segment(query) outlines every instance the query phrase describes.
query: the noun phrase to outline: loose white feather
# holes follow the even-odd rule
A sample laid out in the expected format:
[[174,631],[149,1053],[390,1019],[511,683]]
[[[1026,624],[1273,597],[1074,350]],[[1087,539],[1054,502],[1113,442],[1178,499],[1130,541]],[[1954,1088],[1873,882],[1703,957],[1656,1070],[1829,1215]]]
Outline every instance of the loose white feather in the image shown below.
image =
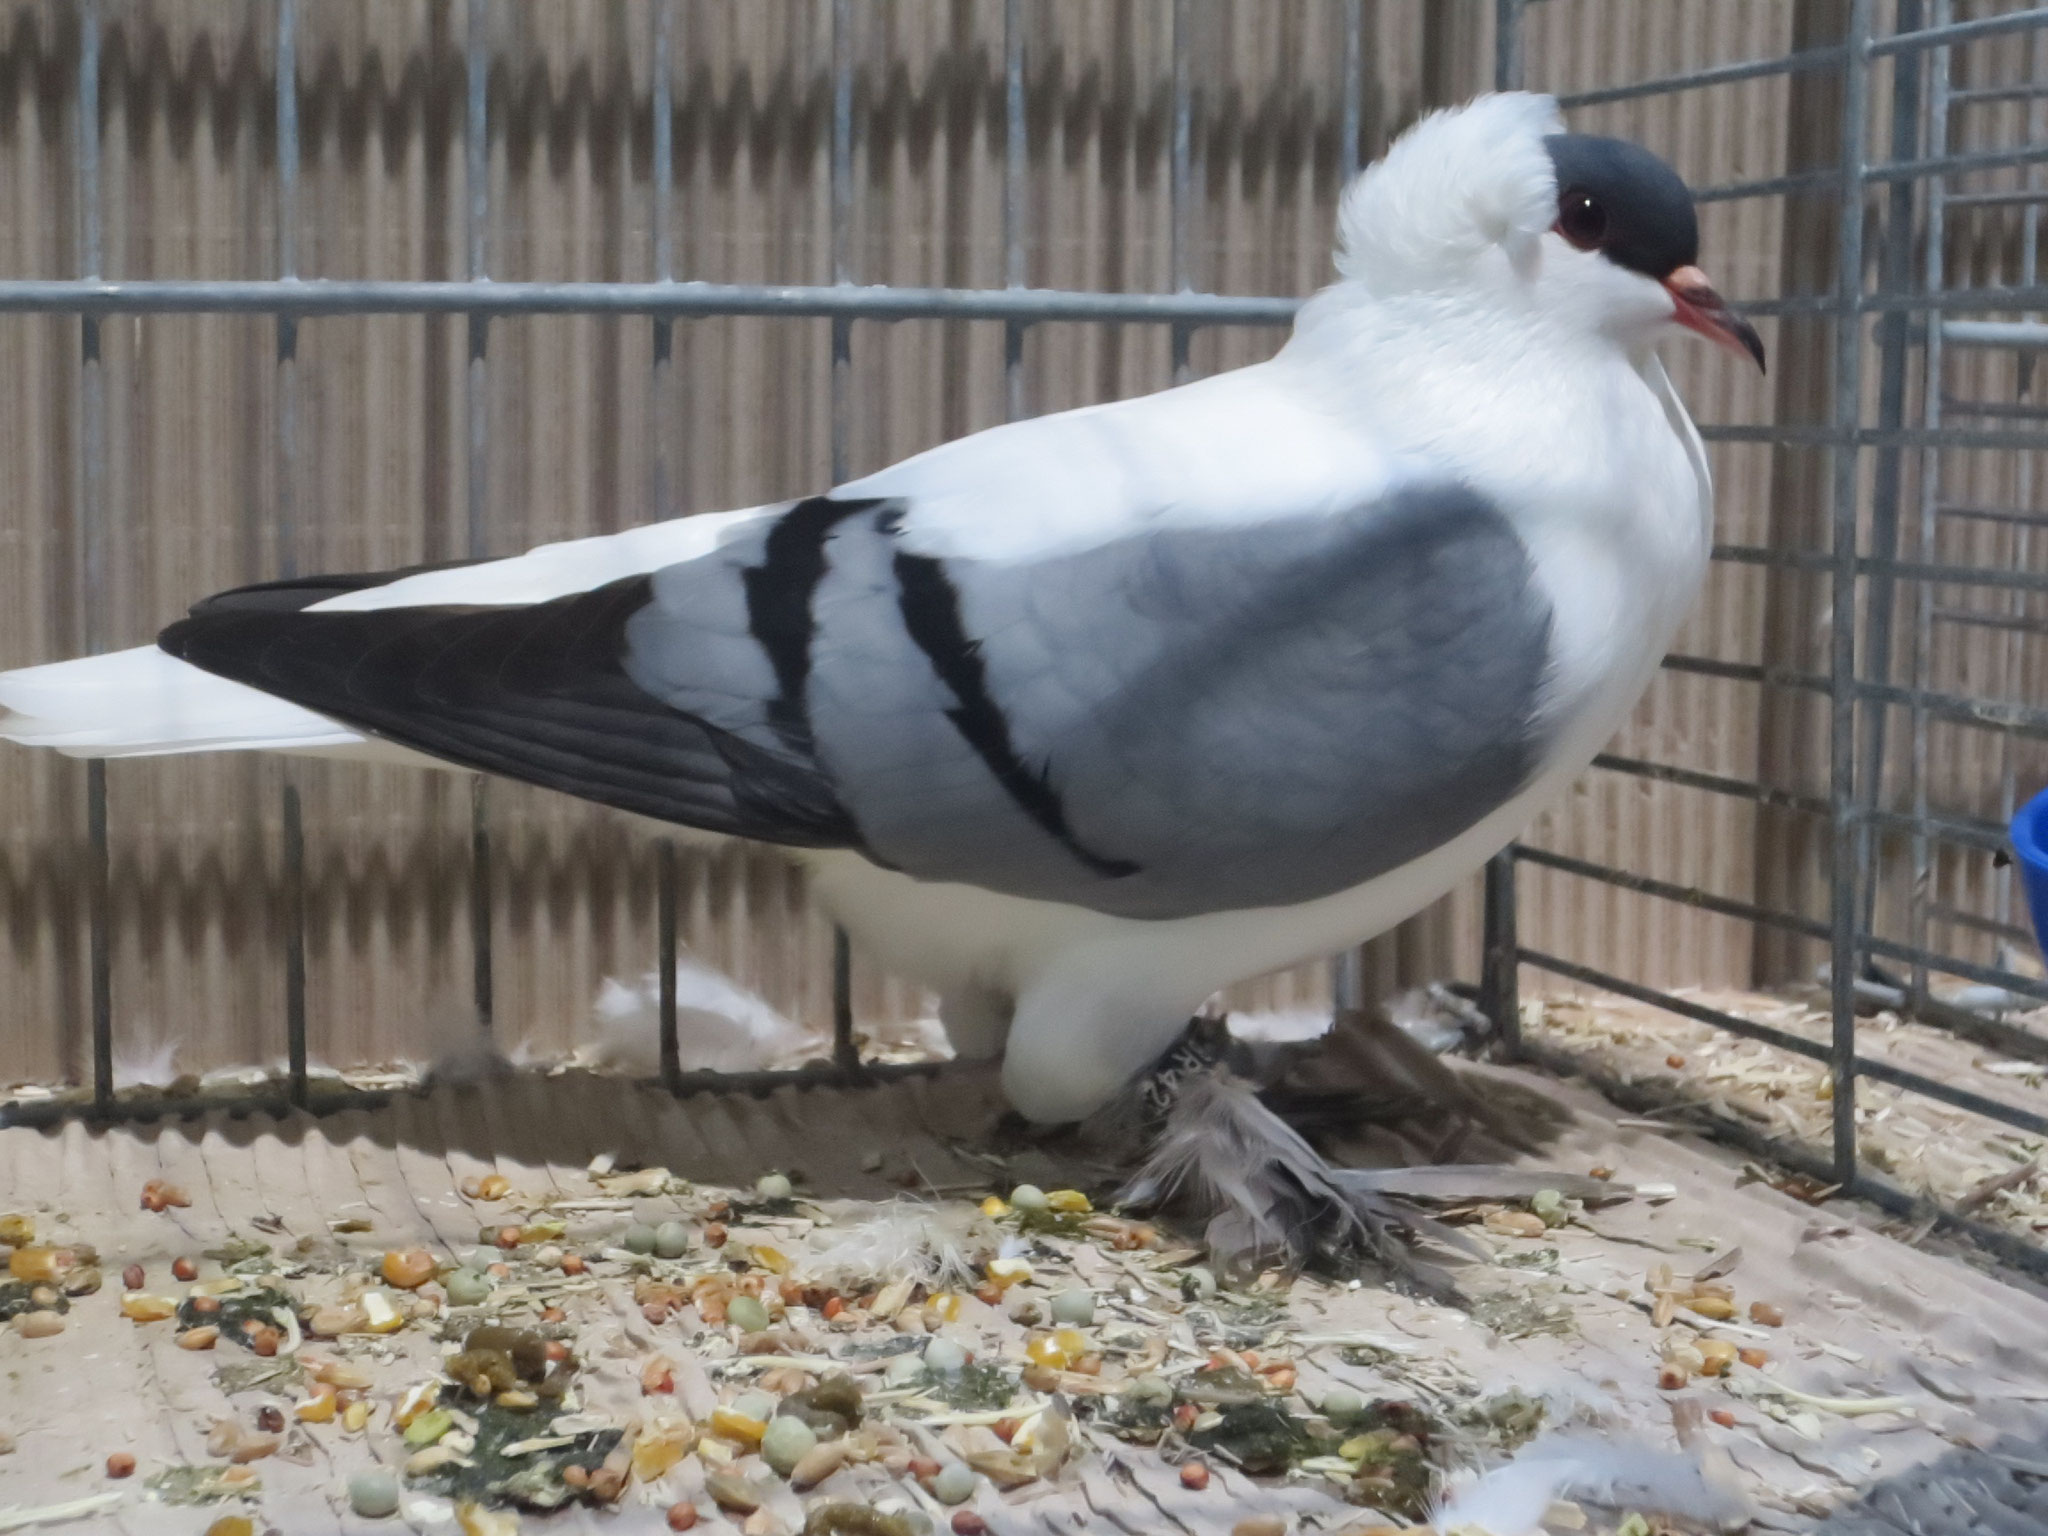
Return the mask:
[[[680,1057],[685,1070],[746,1071],[795,1064],[819,1053],[827,1043],[822,1033],[790,1019],[757,994],[685,953],[678,953],[676,965],[677,1032]],[[650,1074],[660,1069],[660,978],[651,970],[632,983],[607,978],[593,1009],[600,1036],[585,1053],[590,1064],[613,1070]]]
[[1511,1461],[1454,1490],[1432,1513],[1431,1524],[1442,1533],[1477,1531],[1489,1536],[1541,1536],[1544,1515],[1561,1498],[1608,1508],[1622,1508],[1675,1516],[1725,1530],[1737,1529],[1750,1515],[1741,1493],[1706,1476],[1699,1461],[1686,1453],[1661,1450],[1633,1440],[1598,1438],[1577,1432],[1542,1436]]
[[852,1227],[833,1230],[831,1242],[808,1261],[807,1274],[820,1283],[848,1287],[907,1277],[928,1285],[970,1285],[983,1264],[1000,1252],[1001,1235],[978,1211],[901,1202]]

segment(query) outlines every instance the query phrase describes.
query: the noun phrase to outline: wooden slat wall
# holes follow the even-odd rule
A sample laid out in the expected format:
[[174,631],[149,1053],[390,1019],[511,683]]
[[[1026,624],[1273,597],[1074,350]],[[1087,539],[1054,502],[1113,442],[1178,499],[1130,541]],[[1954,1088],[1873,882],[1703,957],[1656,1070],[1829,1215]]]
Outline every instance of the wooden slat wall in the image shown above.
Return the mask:
[[[112,766],[115,1027],[124,1044],[178,1038],[186,1068],[273,1061],[283,1053],[279,791],[288,771],[305,797],[312,1054],[337,1066],[421,1056],[469,1011],[467,781],[362,767],[196,759]],[[0,317],[0,666],[75,652],[93,602],[110,644],[142,643],[196,595],[276,571],[274,327],[259,317],[142,317],[105,326],[113,567],[104,591],[81,593],[77,321]],[[667,414],[650,391],[651,325],[643,319],[543,317],[491,325],[487,541],[492,550],[814,491],[829,481],[828,325],[726,318],[679,323]],[[266,0],[107,0],[102,115],[106,273],[124,277],[250,277],[276,271],[273,5]],[[302,173],[296,248],[303,276],[464,276],[463,5],[459,0],[301,0],[299,54]],[[491,12],[489,270],[496,278],[641,279],[653,276],[650,0],[504,0]],[[676,0],[673,68],[676,274],[719,281],[827,280],[831,6],[823,0]],[[1002,283],[1002,0],[859,0],[852,268],[861,282]],[[1343,0],[1217,0],[1197,7],[1193,285],[1229,292],[1306,292],[1324,280],[1341,163]],[[404,317],[307,321],[299,333],[300,457],[291,484],[300,568],[371,568],[463,553],[466,484],[463,321]],[[1031,152],[1025,251],[1032,284],[1155,290],[1170,285],[1170,0],[1025,0]],[[552,796],[492,787],[499,1032],[556,1051],[584,1035],[599,980],[653,965],[653,850],[646,830]],[[0,760],[0,1080],[78,1078],[86,1066],[83,768],[13,751]],[[76,9],[53,0],[0,3],[0,276],[75,273]],[[1530,13],[1529,81],[1558,90],[1784,50],[1792,34],[1792,0],[1550,0]],[[919,322],[855,327],[850,450],[855,473],[1003,417],[1002,327]],[[742,850],[685,859],[684,940],[788,1010],[827,1016],[829,933],[778,859]],[[1595,775],[1534,834],[1551,846],[1744,895],[1756,885],[1757,828],[1739,803]],[[1754,972],[1742,926],[1531,873],[1523,902],[1530,941],[1655,981],[1741,982]],[[1366,0],[1363,157],[1431,102],[1461,99],[1491,78],[1489,0]],[[1700,182],[1774,173],[1787,153],[1789,85],[1778,80],[1579,114],[1579,125],[1641,136]],[[1031,331],[1024,361],[1027,408],[1042,411],[1160,388],[1171,373],[1163,328],[1048,325]],[[1746,777],[1758,762],[1757,703],[1741,686],[1664,677],[1620,749]],[[1782,204],[1718,206],[1705,217],[1707,259],[1729,293],[1772,294],[1781,280]],[[1467,890],[1375,951],[1380,982],[1475,967],[1478,900]],[[1681,643],[1706,654],[1756,659],[1766,578],[1722,569]],[[1771,420],[1772,390],[1718,354],[1680,348],[1673,369],[1704,419]],[[1768,540],[1769,454],[1717,451],[1724,539]],[[1198,373],[1267,355],[1279,332],[1229,329],[1196,337]],[[1319,965],[1244,990],[1245,1000],[1312,1003],[1328,996]],[[918,996],[859,967],[864,1015],[917,1009]],[[672,482],[656,486],[655,442],[668,443]]]

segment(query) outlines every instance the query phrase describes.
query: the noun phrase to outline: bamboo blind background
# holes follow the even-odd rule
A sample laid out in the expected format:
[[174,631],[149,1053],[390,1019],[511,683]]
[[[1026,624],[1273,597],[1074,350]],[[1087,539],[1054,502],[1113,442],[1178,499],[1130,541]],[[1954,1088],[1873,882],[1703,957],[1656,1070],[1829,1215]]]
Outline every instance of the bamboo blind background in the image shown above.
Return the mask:
[[[288,771],[305,796],[310,1049],[333,1066],[418,1057],[470,1008],[468,782],[358,766],[205,758],[111,765],[115,1035],[125,1042],[179,1038],[184,1068],[273,1061],[283,1052],[278,789]],[[109,645],[141,644],[199,594],[275,574],[278,480],[271,322],[255,316],[109,318],[104,328],[115,559],[104,591],[80,590],[76,319],[0,316],[0,666],[78,651],[92,604]],[[670,515],[802,495],[829,483],[829,321],[680,320],[666,413],[650,392],[651,323],[639,318],[533,317],[491,324],[487,545],[495,553]],[[107,0],[101,112],[107,276],[250,277],[277,270],[270,0]],[[462,5],[456,0],[302,0],[299,35],[300,275],[454,279],[465,273]],[[489,273],[501,279],[649,279],[653,272],[649,0],[508,0],[491,11]],[[831,7],[822,0],[674,0],[675,275],[740,282],[827,281]],[[1238,293],[1306,293],[1324,281],[1342,166],[1343,0],[1217,0],[1195,5],[1193,286]],[[854,279],[963,287],[1002,285],[1002,0],[856,0]],[[465,327],[460,317],[317,318],[299,328],[300,451],[291,492],[300,569],[371,569],[463,552]],[[1114,290],[1169,287],[1170,0],[1026,0],[1029,284]],[[498,1033],[556,1051],[584,1035],[601,978],[649,969],[656,952],[651,834],[621,817],[508,785],[492,788]],[[9,749],[0,760],[0,1080],[79,1078],[85,1059],[84,773],[77,763]],[[1820,851],[1741,802],[1595,773],[1531,836],[1605,862],[1815,910]],[[0,4],[0,276],[75,276],[76,9],[53,0]],[[1551,0],[1529,12],[1528,81],[1562,90],[1782,52],[1826,21],[1834,0]],[[1004,418],[1001,324],[910,321],[853,327],[852,472]],[[1813,957],[1765,951],[1747,926],[1533,870],[1523,884],[1524,941],[1657,983],[1777,980]],[[684,857],[683,941],[789,1012],[829,1016],[829,930],[772,853]],[[1642,138],[1699,185],[1776,173],[1812,150],[1827,91],[1802,75],[1578,113],[1574,126]],[[1665,674],[1616,751],[1815,788],[1824,704],[1763,709],[1750,686]],[[1463,99],[1492,78],[1491,4],[1483,0],[1367,0],[1362,160],[1429,104]],[[1803,664],[1827,650],[1821,581],[1721,566],[1680,645],[1702,655]],[[1170,380],[1166,327],[1044,324],[1027,335],[1025,407],[1040,412],[1159,388]],[[1826,211],[1778,198],[1704,210],[1704,260],[1727,294],[1750,297],[1825,288]],[[1731,445],[1715,449],[1723,541],[1820,548],[1826,527],[1818,454]],[[1776,371],[1767,381],[1700,347],[1671,348],[1673,371],[1701,420],[1805,421],[1824,408],[1825,362],[1802,358],[1795,327],[1765,324]],[[1372,949],[1371,984],[1477,970],[1477,884]],[[1197,373],[1266,356],[1282,333],[1241,328],[1196,334]],[[1982,801],[1983,742],[1940,737],[1945,782]],[[1986,272],[2011,259],[2016,221],[1982,218],[1962,238]],[[858,1010],[867,1017],[920,1003],[856,960]],[[1246,997],[1312,1002],[1327,996],[1319,965],[1259,984]],[[1943,664],[1984,687],[1996,642],[1975,635]],[[1959,476],[2020,474],[2012,465],[1955,456]],[[673,483],[656,484],[655,440],[669,443]],[[1951,551],[1995,563],[2011,547]]]

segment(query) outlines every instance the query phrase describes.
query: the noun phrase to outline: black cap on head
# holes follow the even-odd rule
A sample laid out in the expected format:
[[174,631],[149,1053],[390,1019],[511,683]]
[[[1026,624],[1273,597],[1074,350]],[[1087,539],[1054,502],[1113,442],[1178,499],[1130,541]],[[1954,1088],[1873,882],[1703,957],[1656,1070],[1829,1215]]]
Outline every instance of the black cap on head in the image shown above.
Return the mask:
[[1561,133],[1544,139],[1557,173],[1561,230],[1575,245],[1598,250],[1614,263],[1660,281],[1676,269],[1697,264],[1698,227],[1690,191],[1665,162],[1641,146],[1620,139]]

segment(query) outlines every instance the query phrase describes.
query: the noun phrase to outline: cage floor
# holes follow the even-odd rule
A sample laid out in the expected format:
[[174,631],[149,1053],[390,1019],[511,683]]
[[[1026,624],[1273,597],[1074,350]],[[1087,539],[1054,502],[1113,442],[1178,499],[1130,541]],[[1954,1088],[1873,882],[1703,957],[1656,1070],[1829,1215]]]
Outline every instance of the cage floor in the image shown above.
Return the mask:
[[[591,1259],[577,1285],[495,1303],[510,1322],[532,1321],[551,1297],[582,1367],[582,1408],[621,1422],[667,1411],[703,1418],[735,1392],[730,1332],[648,1322],[623,1262],[601,1257],[627,1221],[684,1219],[700,1232],[708,1199],[785,1169],[808,1199],[793,1217],[731,1215],[733,1253],[780,1244],[797,1257],[875,1210],[914,1189],[964,1223],[981,1195],[1017,1182],[1099,1185],[1101,1169],[994,1137],[997,1104],[986,1078],[955,1071],[936,1081],[682,1100],[608,1079],[512,1077],[323,1119],[226,1116],[140,1127],[0,1130],[0,1211],[32,1215],[39,1241],[96,1246],[108,1283],[74,1302],[64,1331],[47,1338],[0,1330],[0,1532],[49,1505],[76,1511],[51,1528],[197,1533],[228,1512],[289,1533],[394,1528],[350,1513],[347,1479],[376,1463],[396,1471],[410,1452],[391,1425],[394,1401],[439,1370],[443,1349],[430,1322],[300,1347],[368,1370],[375,1413],[364,1432],[293,1418],[307,1392],[285,1380],[228,1395],[214,1373],[256,1358],[224,1340],[211,1352],[179,1349],[173,1323],[123,1320],[121,1269],[143,1264],[149,1292],[183,1296],[168,1266],[237,1237],[264,1241],[306,1271],[285,1283],[306,1296],[415,1243],[444,1259],[472,1256],[484,1228],[551,1215],[568,1223],[561,1244]],[[1509,1235],[1512,1219],[1474,1225],[1496,1256],[1460,1271],[1472,1310],[1310,1278],[1265,1290],[1259,1368],[1293,1368],[1306,1401],[1339,1383],[1470,1422],[1473,1405],[1518,1390],[1600,1433],[1700,1447],[1711,1476],[1741,1488],[1763,1529],[1803,1530],[1924,1463],[2048,1444],[2048,1301],[2028,1287],[1897,1239],[1859,1208],[1810,1205],[1750,1176],[1732,1153],[1627,1120],[1585,1089],[1521,1071],[1472,1067],[1495,1102],[1521,1102],[1546,1129],[1530,1164],[1582,1173],[1601,1165],[1659,1195],[1600,1207],[1537,1238]],[[996,1536],[1077,1529],[1221,1533],[1262,1512],[1301,1532],[1361,1531],[1379,1523],[1321,1474],[1250,1478],[1214,1455],[1207,1489],[1188,1489],[1158,1448],[1112,1438],[1083,1419],[1065,1464],[1004,1494],[984,1479],[972,1505]],[[903,1502],[947,1515],[878,1464],[848,1467],[801,1498],[768,1475],[761,1513],[716,1514],[704,1456],[691,1454],[651,1481],[633,1481],[614,1508],[525,1516],[524,1530],[654,1531],[677,1499],[697,1504],[706,1530],[795,1533],[819,1498]],[[1683,1278],[1734,1244],[1734,1296],[1782,1308],[1782,1328],[1698,1324],[1701,1335],[1768,1351],[1764,1371],[1659,1389],[1660,1342],[1644,1275],[1664,1265]],[[1149,1327],[1202,1352],[1202,1321],[1158,1285],[1172,1257],[1080,1237],[1048,1239],[1033,1283],[1141,1296],[1124,1314],[1123,1349]],[[257,1486],[223,1505],[167,1505],[160,1495],[225,1464],[207,1438],[216,1419],[253,1431],[261,1408],[280,1409],[287,1427],[275,1453],[247,1464]],[[1010,1296],[998,1307],[970,1298],[946,1331],[986,1357],[1019,1357],[1025,1338]],[[606,1195],[588,1168],[598,1155],[670,1170],[690,1188],[646,1197]],[[789,1325],[810,1350],[842,1351],[848,1324],[798,1312]],[[413,1498],[400,1518],[417,1529],[456,1529],[448,1503]],[[642,1370],[655,1353],[675,1360],[674,1397],[643,1396]],[[151,1213],[139,1201],[151,1179],[181,1187],[192,1203]],[[498,1173],[510,1186],[500,1202],[465,1197],[460,1184]],[[132,1478],[110,1481],[105,1458],[123,1450],[140,1463]],[[918,1446],[973,1429],[915,1428]],[[1846,1399],[1896,1398],[1889,1412],[1860,1411]],[[1611,1515],[1586,1510],[1584,1530],[1611,1529]]]

